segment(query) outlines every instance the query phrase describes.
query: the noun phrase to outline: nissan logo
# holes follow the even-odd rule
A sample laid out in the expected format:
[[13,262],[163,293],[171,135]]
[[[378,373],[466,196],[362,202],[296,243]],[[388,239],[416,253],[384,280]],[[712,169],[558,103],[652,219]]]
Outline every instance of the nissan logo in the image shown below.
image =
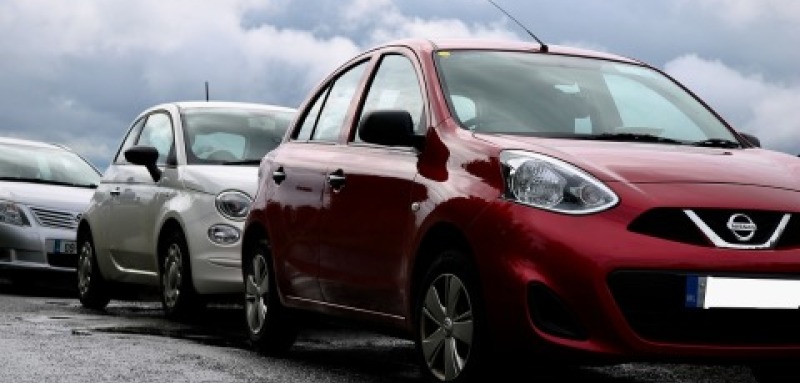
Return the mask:
[[749,216],[737,213],[730,216],[726,226],[740,242],[748,241],[753,238],[757,230],[757,226]]

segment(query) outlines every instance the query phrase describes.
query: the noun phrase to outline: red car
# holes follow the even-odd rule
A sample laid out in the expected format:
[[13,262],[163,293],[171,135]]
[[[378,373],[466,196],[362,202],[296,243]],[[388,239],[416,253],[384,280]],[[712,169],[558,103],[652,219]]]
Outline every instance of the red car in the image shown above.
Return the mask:
[[295,338],[299,314],[310,312],[357,321],[415,341],[423,374],[433,382],[475,381],[506,356],[529,356],[532,362],[547,360],[614,363],[630,361],[748,363],[759,382],[797,381],[800,371],[792,367],[800,354],[800,159],[758,147],[758,139],[735,131],[702,100],[660,70],[637,60],[605,53],[520,42],[402,40],[367,50],[333,72],[311,93],[282,143],[261,161],[259,191],[246,221],[242,255],[248,333],[254,345],[266,353],[287,352]]

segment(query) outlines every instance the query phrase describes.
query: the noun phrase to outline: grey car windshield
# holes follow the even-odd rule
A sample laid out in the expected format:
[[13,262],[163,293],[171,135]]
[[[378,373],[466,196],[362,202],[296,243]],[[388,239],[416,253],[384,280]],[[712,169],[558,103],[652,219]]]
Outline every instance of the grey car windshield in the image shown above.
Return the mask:
[[184,130],[186,137],[187,164],[221,164],[258,163],[267,152],[275,148],[282,139],[294,115],[294,112],[274,111],[267,111],[252,109],[207,108],[187,109],[183,111]]
[[81,157],[65,149],[46,147],[0,143],[0,180],[65,185],[83,187],[96,187],[99,183],[101,175],[95,168]]
[[464,128],[481,133],[494,133],[573,138],[598,138],[643,136],[672,143],[700,143],[712,141],[724,141],[737,146],[737,140],[724,123],[699,101],[670,79],[657,71],[643,66],[613,61],[560,55],[520,52],[463,50],[465,51],[438,51],[436,58],[452,113]]

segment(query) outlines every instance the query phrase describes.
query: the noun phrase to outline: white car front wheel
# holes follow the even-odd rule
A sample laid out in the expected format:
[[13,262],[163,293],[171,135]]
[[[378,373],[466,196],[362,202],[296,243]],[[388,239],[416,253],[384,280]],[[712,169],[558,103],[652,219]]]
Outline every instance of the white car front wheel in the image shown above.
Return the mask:
[[79,255],[78,253],[77,273],[78,295],[81,303],[84,307],[92,309],[101,310],[105,308],[111,299],[110,287],[101,274],[97,264],[95,249],[91,234],[84,232],[79,235],[78,242]]
[[192,282],[188,247],[182,232],[176,231],[169,234],[166,241],[164,241],[160,251],[162,261],[160,269],[160,282],[162,306],[167,317],[174,318],[185,318],[202,307],[201,301],[195,291]]

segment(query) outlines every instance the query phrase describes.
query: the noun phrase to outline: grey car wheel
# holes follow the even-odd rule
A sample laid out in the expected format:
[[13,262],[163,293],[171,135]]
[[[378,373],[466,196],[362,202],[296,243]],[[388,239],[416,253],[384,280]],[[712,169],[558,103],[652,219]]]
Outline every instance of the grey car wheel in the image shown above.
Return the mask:
[[438,382],[470,382],[478,380],[487,369],[489,353],[486,349],[484,325],[483,305],[479,294],[477,275],[464,253],[454,250],[442,251],[426,272],[415,301],[416,335],[416,346],[418,358],[429,381]]
[[243,274],[245,286],[244,305],[249,338],[254,347],[259,351],[266,354],[281,354],[286,352],[295,341],[298,329],[290,310],[281,303],[276,287],[274,270],[272,266],[269,249],[265,241],[245,245],[243,252]]
[[186,318],[201,308],[202,304],[194,289],[192,282],[188,247],[181,232],[175,231],[169,235],[166,241],[162,243],[161,252],[163,260],[160,269],[160,282],[162,306],[167,317],[176,318]]
[[171,243],[168,248],[164,263],[162,277],[164,303],[169,310],[174,310],[178,303],[181,292],[182,276],[183,272],[182,268],[183,256],[180,246],[176,243]]
[[454,274],[443,274],[438,276],[429,287],[425,295],[420,322],[420,327],[423,356],[432,374],[442,381],[451,381],[460,375],[465,366],[472,348],[472,342],[474,329],[471,304],[469,294],[461,280]]
[[260,333],[264,325],[268,309],[267,302],[268,301],[270,278],[265,259],[263,254],[257,253],[251,262],[252,272],[248,274],[245,283],[245,303],[246,315],[248,327],[251,333]]
[[95,309],[104,309],[110,301],[111,297],[110,287],[102,276],[97,264],[96,254],[92,238],[88,233],[82,233],[79,237],[78,243],[79,249],[77,268],[77,278],[78,296],[81,303],[84,307]]

